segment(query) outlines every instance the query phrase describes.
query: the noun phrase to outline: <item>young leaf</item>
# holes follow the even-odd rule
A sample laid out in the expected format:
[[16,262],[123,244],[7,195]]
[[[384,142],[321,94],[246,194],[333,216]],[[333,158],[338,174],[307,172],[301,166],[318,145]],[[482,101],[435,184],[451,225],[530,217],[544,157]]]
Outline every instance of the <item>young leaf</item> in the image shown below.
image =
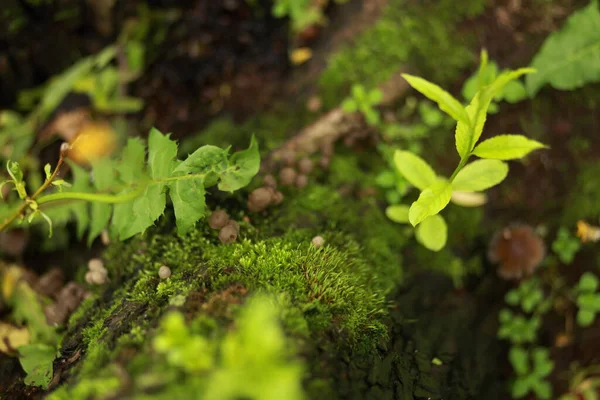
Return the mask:
[[398,223],[409,223],[409,207],[405,205],[392,205],[387,207],[385,212],[387,217],[391,220]]
[[471,121],[471,123],[458,122],[455,131],[455,142],[456,148],[461,158],[468,156],[482,133],[487,117],[487,107],[483,107],[480,100],[481,92],[478,92],[472,99],[470,104],[466,107],[466,111]]
[[449,93],[444,90],[440,87],[419,77],[406,74],[402,74],[402,77],[406,79],[411,86],[431,100],[438,103],[439,108],[455,120],[463,123],[469,126],[470,122],[469,117],[462,104]]
[[253,177],[258,173],[260,165],[260,156],[257,142],[254,136],[252,136],[250,146],[245,150],[234,153],[229,160],[230,166],[220,177],[220,181],[218,186],[219,190],[231,192],[239,189],[249,184]]
[[417,201],[413,202],[409,211],[409,220],[412,225],[416,226],[426,218],[439,212],[446,207],[450,200],[452,192],[452,185],[448,180],[440,179],[429,187],[422,191]]
[[18,350],[20,356],[19,360],[23,369],[27,374],[24,381],[27,385],[40,386],[44,389],[47,388],[53,376],[53,364],[56,354],[56,349],[52,346],[41,343],[36,343],[34,344],[30,344],[19,347]]
[[177,155],[177,143],[169,139],[169,135],[163,135],[157,128],[152,128],[149,134],[148,143],[149,154],[148,155],[148,165],[151,178],[155,180],[171,176],[173,168],[173,161]]
[[192,173],[199,174],[207,174],[212,171],[217,172],[224,170],[227,165],[227,150],[216,146],[206,145],[198,149],[190,155],[174,169],[174,173],[179,173],[188,174]]
[[587,83],[600,81],[600,13],[597,0],[593,0],[584,8],[573,13],[567,20],[561,30],[551,33],[538,53],[534,58],[531,65],[539,70],[538,74],[527,77],[526,84],[529,94],[532,98],[547,82],[553,87],[560,90],[571,90],[581,87]]
[[[90,246],[94,240],[106,227],[110,219],[112,211],[111,205],[109,204],[97,202],[93,202],[91,206],[90,225],[88,233],[88,246]],[[111,187],[116,181],[115,176],[114,163],[108,159],[99,159],[92,164],[93,166],[94,186],[99,191],[104,191],[111,188]]]
[[139,138],[130,138],[122,152],[121,161],[118,166],[117,169],[120,175],[120,178],[124,183],[131,184],[135,183],[141,180],[145,173],[145,146]]
[[405,177],[407,181],[420,190],[423,190],[435,183],[437,178],[434,171],[423,159],[411,152],[397,150],[394,154],[394,163],[398,171]]
[[436,252],[440,250],[445,246],[447,239],[447,226],[443,217],[439,215],[433,215],[422,221],[416,229],[416,238],[422,245],[428,249]]
[[[70,189],[70,191],[79,192],[90,192],[89,174],[86,170],[74,163],[69,161],[69,165],[73,175],[73,184]],[[71,210],[77,223],[77,234],[78,240],[82,238],[89,224],[88,204],[84,202],[76,202],[71,206]]]
[[504,180],[508,173],[508,165],[502,161],[496,160],[477,160],[467,165],[457,174],[452,183],[453,190],[469,192],[473,192],[482,191],[494,186]]
[[521,135],[504,134],[506,135],[499,135],[482,142],[474,149],[473,154],[479,157],[487,159],[509,160],[522,158],[532,151],[538,149],[548,147],[541,143]]

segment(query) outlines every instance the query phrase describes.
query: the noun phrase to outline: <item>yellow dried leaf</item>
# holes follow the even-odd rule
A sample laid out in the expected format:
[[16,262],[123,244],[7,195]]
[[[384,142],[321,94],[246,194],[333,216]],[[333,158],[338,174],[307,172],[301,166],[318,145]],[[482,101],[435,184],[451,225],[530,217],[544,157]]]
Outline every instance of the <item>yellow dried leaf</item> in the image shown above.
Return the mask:
[[27,328],[19,328],[8,323],[0,322],[0,353],[10,354],[13,351],[19,347],[28,344],[30,340],[30,336],[29,332]]
[[487,197],[485,193],[477,192],[473,192],[453,191],[452,194],[451,201],[455,204],[465,207],[478,207],[484,205],[487,201]]
[[117,147],[117,135],[109,123],[101,121],[93,121],[85,124],[80,131],[71,144],[69,152],[69,158],[81,165],[89,165],[93,161],[102,158],[110,156]]
[[310,48],[306,47],[301,47],[303,48],[298,48],[292,51],[290,55],[290,60],[293,65],[299,65],[304,63],[312,58],[312,51]]
[[16,286],[22,275],[22,269],[15,265],[11,265],[4,269],[2,276],[2,297],[7,300],[11,298],[14,292]]

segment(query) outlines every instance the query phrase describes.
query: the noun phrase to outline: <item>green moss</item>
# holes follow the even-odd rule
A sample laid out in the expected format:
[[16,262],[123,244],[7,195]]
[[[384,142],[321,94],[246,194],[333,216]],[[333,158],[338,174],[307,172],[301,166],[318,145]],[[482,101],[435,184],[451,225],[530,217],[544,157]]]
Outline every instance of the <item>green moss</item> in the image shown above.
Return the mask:
[[[333,55],[320,80],[321,93],[325,103],[329,107],[335,106],[345,95],[351,84],[358,83],[368,87],[373,87],[386,80],[404,64],[418,65],[423,74],[442,84],[450,81],[458,72],[472,61],[473,57],[469,49],[473,38],[463,32],[458,33],[457,24],[465,18],[471,18],[481,13],[487,3],[483,0],[456,1],[446,0],[435,2],[409,2],[405,0],[392,0],[382,13],[382,17],[355,40],[353,44]],[[439,59],[444,59],[444,68],[440,68]]]
[[567,206],[563,209],[562,224],[565,226],[575,226],[576,222],[581,219],[585,220],[596,221],[600,213],[600,204],[597,202],[600,197],[600,162],[591,162],[583,164],[577,176],[575,184],[570,191],[566,202]]

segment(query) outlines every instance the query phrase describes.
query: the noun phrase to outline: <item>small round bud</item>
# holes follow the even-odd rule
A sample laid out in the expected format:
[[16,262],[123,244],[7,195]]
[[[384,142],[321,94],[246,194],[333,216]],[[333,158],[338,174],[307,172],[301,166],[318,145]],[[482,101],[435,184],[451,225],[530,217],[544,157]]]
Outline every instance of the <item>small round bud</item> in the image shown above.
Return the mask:
[[219,233],[219,237],[220,241],[224,244],[228,244],[234,242],[237,238],[238,233],[236,227],[235,227],[231,225],[227,225],[221,229]]
[[314,247],[319,248],[323,246],[325,242],[324,238],[321,236],[315,236],[312,240],[311,242]]
[[96,271],[105,272],[106,270],[103,263],[101,259],[97,258],[93,258],[88,261],[88,267],[90,271]]
[[104,273],[100,271],[96,270],[91,270],[86,273],[85,278],[86,282],[90,284],[101,284],[105,283],[107,279],[107,275]]
[[295,183],[297,188],[301,189],[306,187],[308,184],[308,177],[305,175],[298,175]]
[[284,196],[282,192],[276,191],[273,197],[273,204],[278,205],[282,203],[284,199]]
[[248,207],[250,210],[255,212],[264,210],[270,203],[271,205],[273,195],[272,188],[260,187],[251,192],[248,198]]
[[273,175],[269,174],[263,178],[263,182],[264,186],[274,188],[276,188],[277,184],[276,178]]
[[164,265],[159,268],[158,274],[161,280],[162,279],[168,279],[171,275],[171,269],[167,266]]
[[300,160],[298,164],[298,168],[300,173],[306,175],[310,174],[312,172],[314,165],[313,161],[309,158],[305,157]]
[[69,143],[65,142],[63,142],[60,147],[60,155],[65,158],[68,157],[68,154],[71,147]]
[[229,217],[227,213],[223,210],[214,210],[216,211],[212,212],[208,219],[209,226],[213,229],[220,229],[226,225],[229,220]]
[[297,174],[295,170],[294,169],[290,167],[286,167],[281,170],[279,176],[281,183],[285,186],[292,186],[295,182]]
[[231,226],[231,227],[235,228],[236,232],[239,233],[240,229],[240,227],[238,223],[234,220],[229,220],[227,224],[227,226]]

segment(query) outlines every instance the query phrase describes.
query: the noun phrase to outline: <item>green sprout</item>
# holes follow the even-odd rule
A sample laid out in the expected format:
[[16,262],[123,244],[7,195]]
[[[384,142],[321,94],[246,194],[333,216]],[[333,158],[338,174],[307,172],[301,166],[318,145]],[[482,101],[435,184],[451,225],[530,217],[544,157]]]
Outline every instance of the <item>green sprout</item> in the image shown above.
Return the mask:
[[[431,250],[438,251],[445,246],[447,238],[447,228],[445,220],[439,214],[457,193],[464,192],[478,194],[502,182],[508,174],[508,165],[505,161],[523,158],[533,150],[545,148],[545,145],[521,135],[509,134],[499,135],[478,143],[483,131],[489,107],[493,99],[511,82],[526,74],[534,72],[530,67],[513,71],[503,71],[493,82],[477,91],[470,104],[466,108],[449,93],[438,86],[421,78],[406,74],[402,75],[413,88],[438,104],[439,108],[457,122],[455,137],[456,147],[460,160],[453,173],[447,178],[437,174],[425,160],[412,152],[397,150],[394,156],[395,166],[408,182],[421,191],[419,198],[409,207],[397,205],[387,212],[395,222],[408,223],[417,228],[416,236],[420,243]],[[482,55],[482,65],[480,70],[484,68],[488,57]],[[467,163],[473,155],[481,158],[471,163]]]
[[556,238],[552,244],[552,249],[558,256],[561,261],[565,264],[570,264],[581,247],[581,243],[567,228],[561,227],[558,232]]
[[531,343],[535,341],[537,336],[537,332],[541,325],[541,319],[538,315],[528,319],[524,315],[518,314],[514,314],[510,309],[502,309],[499,314],[500,327],[497,336],[501,339],[506,339],[515,344]]
[[509,352],[509,360],[517,376],[512,385],[512,398],[521,398],[525,396],[529,393],[534,393],[540,399],[550,399],[552,395],[552,385],[546,380],[554,367],[554,362],[550,360],[548,348],[537,347],[529,351],[517,346],[513,346]]
[[383,93],[378,89],[372,89],[367,91],[363,86],[359,84],[352,85],[351,96],[345,99],[342,104],[342,109],[348,113],[360,112],[365,118],[368,124],[372,126],[376,126],[380,124],[381,120],[380,114],[375,107],[383,100]]
[[576,302],[579,309],[576,318],[578,324],[582,327],[588,327],[594,322],[597,313],[600,312],[600,294],[598,291],[599,282],[597,277],[591,272],[587,272],[582,275],[576,288],[577,294]]

